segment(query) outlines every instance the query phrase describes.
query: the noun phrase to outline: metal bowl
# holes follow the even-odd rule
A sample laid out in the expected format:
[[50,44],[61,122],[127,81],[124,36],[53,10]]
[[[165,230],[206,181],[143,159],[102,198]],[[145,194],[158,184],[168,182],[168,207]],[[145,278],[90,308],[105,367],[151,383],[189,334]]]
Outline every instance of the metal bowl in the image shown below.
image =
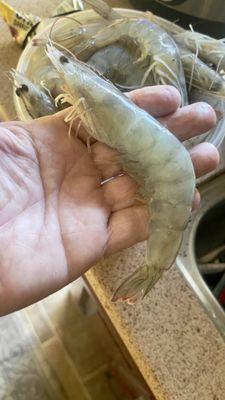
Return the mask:
[[[198,299],[224,339],[225,339],[225,313],[221,306],[205,282],[199,270],[196,255],[196,242],[198,229],[203,219],[209,211],[214,209],[222,203],[223,215],[225,214],[225,195],[224,191],[225,177],[224,173],[205,183],[200,186],[201,199],[201,207],[198,212],[193,214],[187,228],[184,233],[182,244],[176,262],[176,264],[183,275],[188,284],[196,295]],[[221,224],[221,232],[212,232],[211,234],[215,243],[221,239],[221,235],[224,240],[222,221]],[[206,248],[210,249],[211,243],[203,243]],[[219,217],[215,215],[215,219]]]

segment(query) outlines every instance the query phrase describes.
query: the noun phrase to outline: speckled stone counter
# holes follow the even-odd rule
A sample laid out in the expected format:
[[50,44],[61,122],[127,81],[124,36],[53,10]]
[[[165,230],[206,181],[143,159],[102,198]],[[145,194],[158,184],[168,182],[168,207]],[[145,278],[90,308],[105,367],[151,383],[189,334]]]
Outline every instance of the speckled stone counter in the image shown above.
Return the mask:
[[[114,290],[123,279],[130,274],[143,259],[145,249],[144,244],[140,244],[103,262],[89,271],[86,275],[89,284],[128,350],[149,386],[158,400],[225,400],[225,344],[216,329],[175,267],[166,272],[161,280],[146,298],[135,306],[111,303],[110,299]],[[1,81],[0,100],[0,119],[11,119],[16,117],[13,105],[11,84],[6,78],[5,74],[10,67],[15,67],[21,51],[13,42],[5,24],[0,19],[0,77]],[[26,0],[8,1],[19,9],[43,16],[47,16],[61,0],[41,0],[37,2]],[[126,6],[128,2],[116,1],[112,4]]]
[[86,274],[89,284],[95,293],[101,304],[155,396],[158,400],[225,400],[225,344],[214,326],[181,276],[176,267],[172,267],[169,271],[165,272],[163,277],[143,301],[133,306],[119,303],[114,304],[110,302],[113,291],[142,261],[145,253],[145,244],[139,244],[105,261],[93,268]]

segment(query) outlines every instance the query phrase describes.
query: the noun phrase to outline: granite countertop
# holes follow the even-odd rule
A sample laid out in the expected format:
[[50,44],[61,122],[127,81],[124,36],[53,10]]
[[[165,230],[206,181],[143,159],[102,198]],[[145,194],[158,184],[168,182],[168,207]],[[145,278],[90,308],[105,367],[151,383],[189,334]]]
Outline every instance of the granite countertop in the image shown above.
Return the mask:
[[110,299],[114,290],[122,280],[130,274],[142,261],[145,251],[145,244],[139,244],[105,261],[93,268],[86,274],[88,282],[120,336],[149,386],[157,399],[162,400],[225,400],[225,344],[211,321],[207,316],[175,266],[165,273],[161,279],[143,301],[133,306],[119,303],[111,303]]
[[[117,304],[111,303],[110,299],[114,290],[122,280],[130,274],[143,259],[145,251],[145,244],[141,243],[106,260],[90,270],[86,275],[89,284],[95,293],[105,312],[111,321],[128,350],[157,399],[162,400],[225,400],[225,344],[210,319],[209,319],[175,266],[165,273],[161,280],[144,300],[134,306],[119,303]],[[5,24],[0,19],[0,76],[1,80],[0,103],[0,119],[9,119],[16,118],[12,97],[12,90],[10,82],[6,79],[5,74],[10,67],[15,67],[21,50],[12,40]],[[61,0],[31,2],[27,0],[7,1],[19,9],[43,16],[47,16]],[[111,4],[124,6],[129,2],[115,1]]]

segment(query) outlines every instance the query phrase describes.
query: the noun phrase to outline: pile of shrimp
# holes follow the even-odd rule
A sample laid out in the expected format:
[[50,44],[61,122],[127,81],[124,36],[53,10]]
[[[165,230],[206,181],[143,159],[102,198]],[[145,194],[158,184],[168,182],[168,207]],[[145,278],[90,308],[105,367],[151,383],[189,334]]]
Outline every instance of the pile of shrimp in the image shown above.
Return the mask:
[[[33,40],[33,45],[40,46],[39,57],[29,74],[22,83],[22,76],[15,71],[11,72],[17,94],[21,99],[29,115],[33,118],[52,113],[55,109],[68,106],[67,102],[63,105],[59,102],[55,105],[55,99],[62,91],[62,80],[56,70],[52,66],[45,53],[45,45],[49,40],[66,54],[71,53],[80,60],[85,62],[110,81],[123,92],[151,85],[169,84],[177,88],[181,95],[182,105],[199,101],[206,101],[214,108],[220,120],[215,128],[209,132],[194,139],[195,143],[203,140],[209,140],[212,136],[217,137],[216,145],[219,145],[221,126],[224,127],[225,100],[225,82],[224,78],[225,62],[225,45],[224,40],[217,40],[194,31],[192,26],[190,30],[185,30],[176,24],[156,16],[150,12],[140,12],[138,17],[125,17],[117,11],[108,6],[104,0],[85,0],[100,17],[92,22],[83,25],[73,16],[60,18],[54,22],[50,30],[49,37],[41,37]],[[189,139],[185,144],[189,148],[193,143],[193,139]],[[57,29],[57,23],[61,24],[62,29]]]
[[[11,71],[16,93],[22,100],[26,109],[32,118],[54,113],[57,109],[72,106],[65,119],[71,129],[73,121],[77,118],[91,136],[119,152],[122,169],[137,181],[141,194],[149,209],[151,217],[151,235],[147,242],[146,261],[130,276],[122,283],[113,296],[114,301],[120,299],[133,303],[141,296],[145,296],[161,276],[164,270],[169,268],[175,260],[181,244],[183,231],[188,223],[191,211],[195,187],[195,176],[190,156],[184,145],[161,124],[130,101],[123,92],[148,85],[165,84],[174,85],[181,94],[182,106],[192,101],[205,101],[212,105],[222,122],[225,109],[225,83],[221,72],[225,65],[225,43],[191,31],[186,31],[174,24],[156,17],[150,13],[145,13],[140,17],[125,18],[101,0],[87,0],[103,19],[86,25],[81,25],[75,21],[69,25],[69,29],[55,30],[53,25],[48,38],[40,37],[33,40],[33,45],[39,46],[39,59],[30,72],[36,77],[34,82],[15,70]],[[177,187],[174,191],[174,181]]]

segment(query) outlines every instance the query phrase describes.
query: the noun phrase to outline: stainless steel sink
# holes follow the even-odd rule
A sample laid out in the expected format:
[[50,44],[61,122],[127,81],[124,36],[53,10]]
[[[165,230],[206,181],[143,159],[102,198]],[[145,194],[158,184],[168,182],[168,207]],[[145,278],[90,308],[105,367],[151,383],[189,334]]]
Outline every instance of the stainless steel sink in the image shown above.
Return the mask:
[[[208,214],[213,212],[213,210],[221,210],[225,218],[225,171],[216,177],[215,176],[200,185],[199,189],[202,197],[201,208],[195,213],[193,215],[184,234],[182,245],[176,262],[178,267],[189,285],[195,293],[203,306],[225,340],[225,312],[205,282],[198,268],[196,257],[196,241],[198,237],[199,228],[203,220],[206,220]],[[221,219],[221,227],[220,232],[213,232],[213,227],[208,227],[212,232],[212,234],[208,244],[206,243],[209,247],[215,243],[216,245],[220,245],[219,241],[225,239],[225,227]]]

